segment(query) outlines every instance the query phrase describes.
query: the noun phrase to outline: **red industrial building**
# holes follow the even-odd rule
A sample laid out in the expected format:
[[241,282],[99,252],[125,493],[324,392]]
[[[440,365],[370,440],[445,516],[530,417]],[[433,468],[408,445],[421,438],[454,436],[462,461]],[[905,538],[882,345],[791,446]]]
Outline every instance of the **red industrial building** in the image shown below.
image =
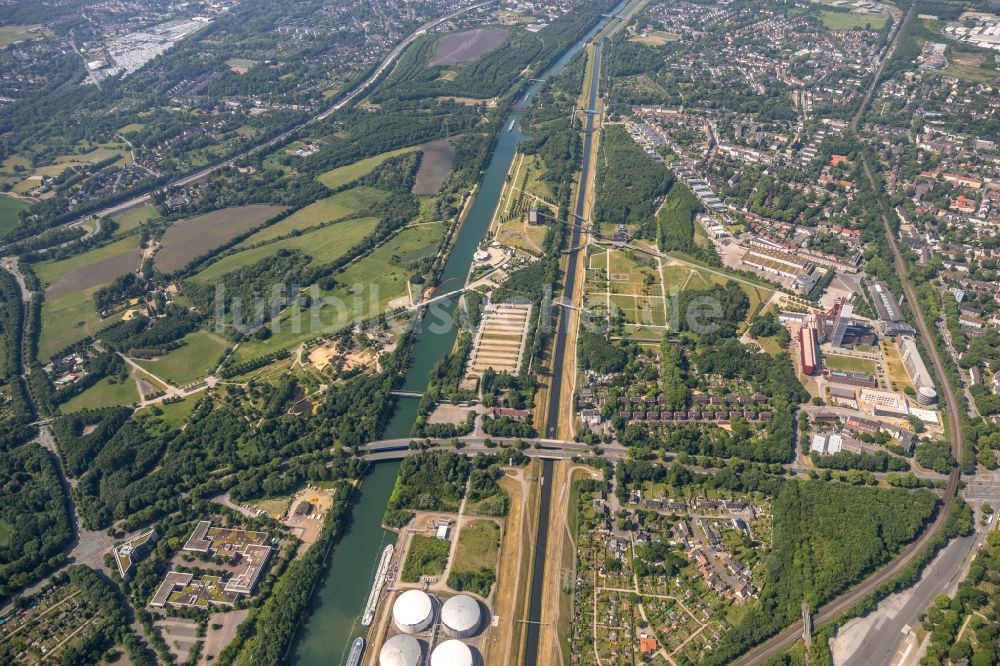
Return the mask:
[[818,345],[815,331],[812,327],[807,325],[800,328],[799,332],[800,352],[800,357],[802,372],[807,375],[812,375],[816,373],[819,363]]

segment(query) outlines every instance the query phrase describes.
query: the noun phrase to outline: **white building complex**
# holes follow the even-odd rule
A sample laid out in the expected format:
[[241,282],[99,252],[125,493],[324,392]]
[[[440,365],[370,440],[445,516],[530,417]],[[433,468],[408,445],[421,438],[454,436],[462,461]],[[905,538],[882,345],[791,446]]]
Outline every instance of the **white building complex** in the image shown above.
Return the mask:
[[434,607],[432,599],[428,594],[420,590],[412,589],[401,594],[394,602],[392,611],[393,621],[397,629],[406,634],[413,634],[421,632],[428,628],[434,621]]

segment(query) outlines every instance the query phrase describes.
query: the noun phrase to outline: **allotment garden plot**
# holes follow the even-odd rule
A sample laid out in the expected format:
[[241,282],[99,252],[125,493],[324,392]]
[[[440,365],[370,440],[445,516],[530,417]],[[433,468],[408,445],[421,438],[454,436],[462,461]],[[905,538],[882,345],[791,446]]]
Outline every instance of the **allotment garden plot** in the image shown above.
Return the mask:
[[601,248],[593,247],[588,250],[587,263],[587,308],[592,311],[609,313],[612,318],[621,317],[625,325],[659,328],[667,328],[667,293],[664,288],[661,262],[659,258],[616,248]]

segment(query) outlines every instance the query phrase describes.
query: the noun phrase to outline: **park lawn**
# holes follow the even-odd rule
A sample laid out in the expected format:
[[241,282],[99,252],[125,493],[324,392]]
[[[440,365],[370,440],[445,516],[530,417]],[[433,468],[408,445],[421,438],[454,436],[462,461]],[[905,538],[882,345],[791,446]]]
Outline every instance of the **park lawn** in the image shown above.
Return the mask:
[[181,339],[182,346],[157,359],[149,360],[136,360],[136,363],[152,375],[167,381],[176,386],[184,386],[209,375],[217,366],[224,352],[230,343],[216,334],[203,330],[196,330]]
[[272,337],[262,341],[255,340],[242,343],[234,353],[234,361],[246,360],[292,347],[300,343],[340,329],[351,323],[370,318],[387,310],[390,303],[407,295],[410,271],[393,263],[393,256],[409,261],[437,250],[443,237],[443,225],[421,225],[404,229],[389,241],[334,276],[337,286],[332,290],[321,294],[328,303],[319,310],[319,328],[310,325],[308,313],[299,313],[305,320],[297,331],[292,319],[297,315],[291,308],[272,321]]
[[139,402],[139,394],[134,380],[130,377],[122,381],[112,382],[110,377],[106,377],[94,385],[63,404],[61,408],[62,412],[69,413],[82,410],[116,406],[125,406]]
[[285,235],[293,231],[301,231],[330,222],[367,209],[388,197],[387,193],[377,189],[368,187],[357,187],[320,200],[301,209],[284,219],[265,228],[236,245],[237,248],[244,248]]
[[875,375],[877,371],[876,364],[871,360],[839,355],[829,354],[823,354],[822,361],[823,366],[830,369],[839,370],[850,372],[863,372],[871,375]]
[[417,150],[420,146],[412,146],[379,154],[354,163],[333,169],[317,177],[320,183],[331,189],[336,189],[368,174],[388,159]]
[[869,25],[871,30],[878,30],[882,28],[888,19],[886,15],[857,14],[853,13],[836,11],[821,11],[821,18],[825,26],[831,30],[845,30],[862,29]]
[[19,225],[19,220],[18,213],[27,209],[31,206],[26,202],[7,195],[0,195],[0,236],[6,235]]
[[111,322],[112,318],[102,319],[96,311],[92,296],[101,286],[95,286],[87,289],[70,292],[54,298],[47,298],[43,301],[41,314],[42,324],[39,341],[38,358],[43,361],[70,345],[92,335]]
[[[45,286],[52,286],[69,273],[129,252],[137,252],[137,266],[138,264],[138,243],[136,238],[129,237],[62,260],[42,262],[34,265],[33,268],[37,276]],[[103,285],[111,282],[119,275],[112,275],[102,282]]]
[[140,131],[145,128],[146,125],[142,123],[131,123],[124,126],[118,130],[118,134],[128,134]]
[[440,576],[444,571],[447,563],[450,546],[450,541],[419,535],[414,535],[410,544],[401,577],[403,582],[418,582],[422,576]]
[[142,224],[147,222],[160,216],[159,212],[155,205],[149,204],[133,208],[118,215],[113,218],[118,225],[116,232],[116,236],[120,237],[125,235]]
[[493,520],[475,520],[463,526],[459,534],[455,560],[452,567],[453,572],[478,572],[482,569],[496,569],[500,544],[500,527]]
[[321,228],[313,231],[225,256],[194,276],[192,281],[203,284],[210,284],[219,280],[227,273],[252,264],[266,257],[274,255],[279,249],[298,249],[312,257],[311,265],[327,263],[340,257],[372,233],[378,223],[378,219],[369,217],[356,219]]
[[180,401],[167,404],[161,404],[160,407],[162,414],[160,417],[166,424],[172,427],[179,427],[185,423],[199,401],[199,396],[192,396]]

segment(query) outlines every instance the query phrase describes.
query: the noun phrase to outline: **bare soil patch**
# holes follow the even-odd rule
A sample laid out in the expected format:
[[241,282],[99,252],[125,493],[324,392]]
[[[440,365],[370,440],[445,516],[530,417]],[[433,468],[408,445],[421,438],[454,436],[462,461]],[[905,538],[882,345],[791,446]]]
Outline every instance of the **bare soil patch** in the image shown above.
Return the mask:
[[284,207],[260,204],[222,209],[192,218],[175,222],[164,234],[160,249],[155,256],[155,266],[166,273],[177,270],[204,253],[259,225],[282,211]]
[[[227,612],[213,613],[209,616],[203,648],[199,657],[199,665],[204,666],[211,663],[214,658],[235,638],[238,627],[249,614],[249,608]],[[222,625],[217,629],[213,628],[217,625]]]
[[138,268],[140,259],[140,252],[136,249],[78,268],[67,273],[55,284],[46,290],[46,297],[55,298],[76,291],[86,289],[107,283]]
[[439,190],[451,170],[455,155],[454,147],[448,140],[444,139],[428,143],[421,148],[422,154],[421,160],[412,191],[416,195],[433,195]]
[[430,66],[446,65],[471,60],[477,58],[499,46],[507,39],[508,34],[507,30],[498,28],[483,28],[446,35],[438,42],[434,57],[430,62]]

